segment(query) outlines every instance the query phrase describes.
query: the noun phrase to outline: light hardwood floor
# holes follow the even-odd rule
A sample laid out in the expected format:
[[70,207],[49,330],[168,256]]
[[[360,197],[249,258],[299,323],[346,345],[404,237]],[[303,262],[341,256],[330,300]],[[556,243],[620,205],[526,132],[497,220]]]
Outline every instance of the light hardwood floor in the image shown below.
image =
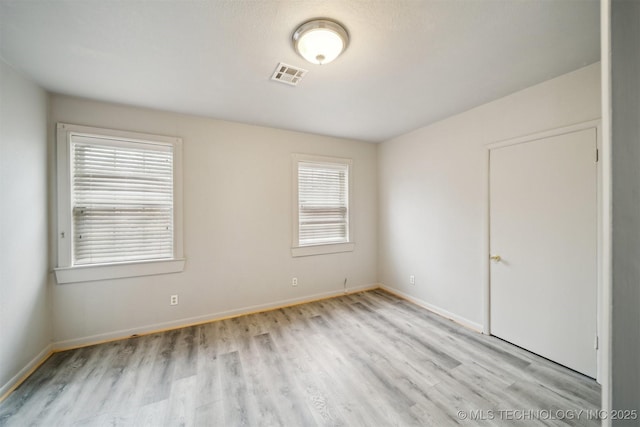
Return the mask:
[[600,425],[590,414],[599,408],[600,392],[597,382],[495,338],[475,333],[379,289],[262,313],[58,353],[54,355],[0,405],[0,425],[15,426],[41,425],[46,426],[181,426],[285,426],[342,425],[347,426],[426,425]]

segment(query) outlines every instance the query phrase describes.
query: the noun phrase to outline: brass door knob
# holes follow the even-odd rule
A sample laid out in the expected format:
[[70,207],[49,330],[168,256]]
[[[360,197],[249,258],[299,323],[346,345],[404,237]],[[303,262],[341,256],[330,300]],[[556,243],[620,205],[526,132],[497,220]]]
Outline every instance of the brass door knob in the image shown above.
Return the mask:
[[490,256],[490,258],[492,261],[499,262],[501,261],[501,256],[499,255],[494,255]]

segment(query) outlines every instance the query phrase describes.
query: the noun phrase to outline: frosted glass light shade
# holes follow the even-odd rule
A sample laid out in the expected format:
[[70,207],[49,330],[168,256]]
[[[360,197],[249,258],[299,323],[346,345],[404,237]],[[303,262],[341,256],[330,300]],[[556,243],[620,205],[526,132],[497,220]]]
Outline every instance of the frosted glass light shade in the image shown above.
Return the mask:
[[294,32],[293,36],[294,48],[304,59],[311,63],[321,65],[329,63],[335,59],[346,49],[348,42],[348,35],[345,29],[339,24],[333,21],[322,19],[316,19],[303,24]]

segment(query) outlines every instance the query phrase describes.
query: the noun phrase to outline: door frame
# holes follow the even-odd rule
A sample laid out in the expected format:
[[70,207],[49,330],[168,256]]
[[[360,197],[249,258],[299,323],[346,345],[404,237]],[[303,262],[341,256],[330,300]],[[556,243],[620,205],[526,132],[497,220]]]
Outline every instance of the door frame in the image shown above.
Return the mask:
[[492,142],[485,145],[484,190],[484,196],[483,247],[484,260],[483,265],[483,334],[491,335],[491,291],[490,274],[491,268],[490,249],[490,154],[492,150],[514,145],[566,134],[588,129],[596,129],[596,145],[599,155],[596,167],[597,184],[596,189],[597,217],[597,264],[596,268],[597,282],[596,321],[596,333],[599,341],[596,353],[596,359],[597,369],[596,380],[600,383],[603,376],[603,372],[606,342],[604,340],[607,336],[606,329],[608,305],[606,303],[605,289],[610,286],[610,278],[608,272],[609,265],[605,261],[608,256],[605,250],[609,251],[610,245],[610,226],[603,227],[604,224],[609,222],[609,194],[603,186],[604,179],[608,184],[611,180],[603,177],[602,157],[602,125],[600,120],[591,120],[585,122],[526,135],[514,138]]

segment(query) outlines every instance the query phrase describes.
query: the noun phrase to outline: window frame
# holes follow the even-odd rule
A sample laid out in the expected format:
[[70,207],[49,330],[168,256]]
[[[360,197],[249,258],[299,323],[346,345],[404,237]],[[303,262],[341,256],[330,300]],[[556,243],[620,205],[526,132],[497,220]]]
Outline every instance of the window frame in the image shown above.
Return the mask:
[[[348,158],[333,157],[304,154],[292,154],[292,247],[291,249],[292,257],[296,257],[337,253],[354,251],[355,247],[353,220],[353,160]],[[299,163],[338,164],[347,166],[347,174],[348,178],[347,187],[348,194],[347,211],[348,241],[341,243],[323,243],[311,245],[305,245],[301,246],[299,243],[299,197],[298,167]]]
[[[70,283],[172,273],[183,271],[185,262],[183,251],[183,227],[182,162],[182,142],[181,138],[62,123],[58,123],[56,136],[57,152],[57,229],[56,233],[57,247],[57,267],[54,269],[58,283]],[[73,265],[73,233],[72,178],[71,143],[74,135],[122,140],[127,142],[163,145],[171,145],[173,149],[173,179],[174,183],[173,194],[173,240],[173,257],[168,259],[147,260],[94,264]]]

